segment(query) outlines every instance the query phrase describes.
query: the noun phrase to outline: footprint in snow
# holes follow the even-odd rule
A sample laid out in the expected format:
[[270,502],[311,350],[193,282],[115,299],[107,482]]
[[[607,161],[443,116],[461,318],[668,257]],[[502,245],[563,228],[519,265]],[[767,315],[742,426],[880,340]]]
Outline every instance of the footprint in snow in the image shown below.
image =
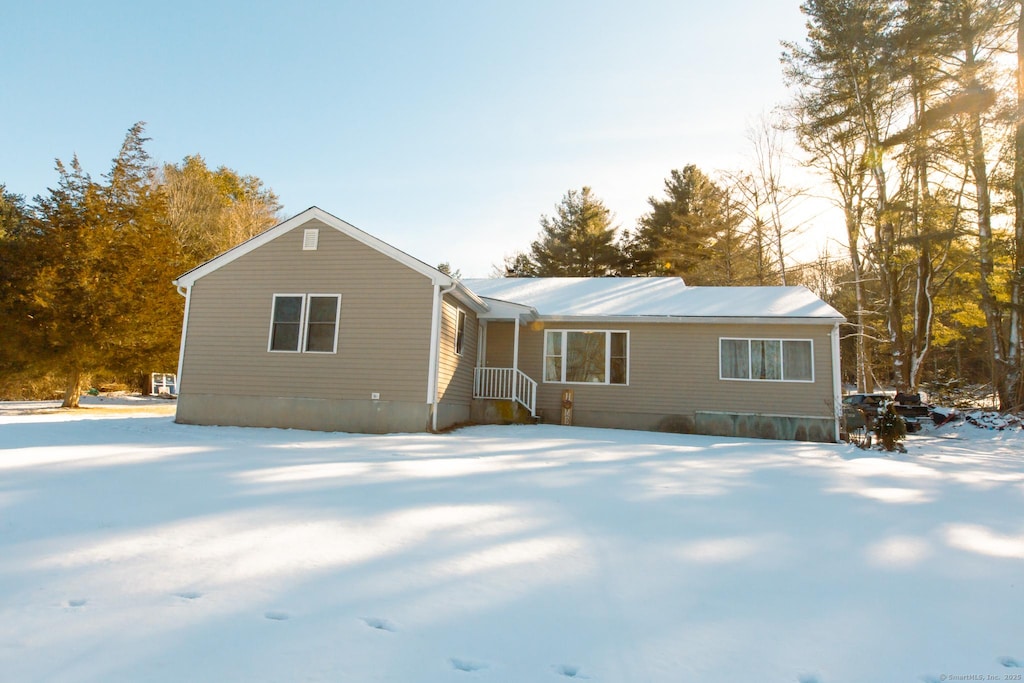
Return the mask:
[[472,672],[487,668],[487,665],[483,663],[455,658],[451,658],[450,661],[452,667],[459,671],[468,672]]
[[816,676],[812,675],[800,675],[798,678],[798,683],[821,683],[820,679]]
[[288,613],[279,611],[270,611],[265,613],[265,618],[269,620],[282,621],[287,620],[291,617]]
[[78,598],[76,599],[71,599],[67,601],[66,606],[75,608],[85,606],[89,600],[82,598]]
[[177,597],[188,600],[195,600],[203,596],[202,592],[194,591],[184,591],[175,594]]
[[999,660],[1001,664],[1005,667],[1010,668],[1024,668],[1024,661],[1015,659],[1011,657],[1004,657]]
[[391,632],[396,630],[392,623],[385,619],[374,617],[364,617],[362,620],[366,625],[374,629]]
[[554,667],[555,672],[560,675],[570,678],[586,679],[587,677],[581,674],[581,667],[573,665],[566,665],[565,664]]

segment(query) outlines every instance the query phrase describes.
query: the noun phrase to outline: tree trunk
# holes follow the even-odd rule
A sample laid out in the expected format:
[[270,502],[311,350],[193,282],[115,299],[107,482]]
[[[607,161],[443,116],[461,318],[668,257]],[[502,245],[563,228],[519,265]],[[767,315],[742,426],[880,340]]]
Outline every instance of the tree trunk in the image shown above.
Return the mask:
[[[907,360],[906,339],[903,327],[903,305],[898,274],[891,249],[884,257],[879,271],[882,293],[886,303],[886,320],[892,358],[892,381],[896,390],[906,392],[910,381],[910,368]],[[889,232],[893,227],[889,224],[883,227]]]
[[855,321],[856,333],[856,371],[858,392],[869,393],[874,391],[873,379],[870,369],[870,360],[865,329],[865,318],[867,314],[867,302],[863,279],[863,267],[859,251],[858,237],[860,231],[859,218],[853,208],[847,204],[846,211],[846,216],[850,261],[853,274],[856,305]]
[[915,288],[908,353],[909,366],[908,379],[908,390],[912,393],[917,392],[931,340],[931,329],[934,312],[932,294],[933,265],[931,259],[931,224],[926,214],[930,201],[928,150],[928,138],[922,126],[927,106],[926,78],[920,60],[915,59],[911,77],[911,92],[914,105],[914,135],[912,152],[913,166],[913,196],[911,204],[911,226],[918,246]]
[[1009,333],[1007,342],[1006,359],[1008,372],[1005,383],[1008,397],[1014,405],[1007,408],[1024,405],[1024,366],[1024,353],[1021,348],[1024,335],[1024,253],[1024,2],[1021,2],[1018,16],[1017,37],[1017,116],[1015,130],[1013,185],[1013,196],[1015,212],[1014,227],[1014,269],[1011,279],[1011,301]]
[[876,192],[874,214],[876,260],[882,297],[885,303],[885,315],[892,359],[892,379],[898,391],[905,391],[909,383],[909,367],[906,357],[906,346],[903,325],[903,308],[900,286],[899,270],[895,260],[895,228],[888,214],[889,210],[885,170],[882,165],[882,147],[878,139],[877,128],[868,128],[868,149],[879,156],[871,170]]
[[971,165],[976,189],[978,212],[979,286],[981,307],[986,319],[986,336],[993,372],[994,390],[998,393],[1001,409],[1009,409],[1009,398],[1006,392],[1006,367],[1003,350],[1003,342],[1001,332],[1001,316],[992,286],[994,269],[990,195],[988,187],[988,179],[980,117],[976,112],[970,116],[970,128],[972,151]]
[[81,391],[81,385],[82,375],[81,370],[76,368],[69,371],[63,402],[61,408],[78,408]]
[[933,288],[934,269],[931,259],[930,243],[926,237],[922,243],[917,262],[917,286],[915,296],[914,319],[914,341],[911,359],[909,389],[912,394],[918,391],[927,357],[931,349],[932,333],[934,318]]
[[899,271],[895,259],[895,227],[886,215],[888,211],[885,175],[880,166],[873,170],[876,188],[875,227],[875,248],[877,252],[878,273],[881,292],[885,305],[885,314],[892,361],[892,381],[898,391],[905,391],[909,384],[909,368],[906,357],[906,342],[903,327],[903,309],[899,278]]

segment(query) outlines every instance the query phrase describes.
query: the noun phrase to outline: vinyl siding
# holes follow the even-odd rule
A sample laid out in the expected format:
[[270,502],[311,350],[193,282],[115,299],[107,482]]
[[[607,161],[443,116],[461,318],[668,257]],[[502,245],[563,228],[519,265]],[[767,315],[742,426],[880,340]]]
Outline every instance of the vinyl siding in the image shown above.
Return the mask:
[[503,368],[513,367],[514,349],[514,328],[512,322],[487,322],[487,328],[485,362],[486,367]]
[[[832,415],[831,325],[783,324],[748,325],[701,323],[584,324],[546,323],[522,327],[520,331],[520,369],[538,381],[538,407],[549,421],[558,419],[563,389],[573,389],[575,410],[660,415],[693,415],[698,411],[715,411],[828,417]],[[543,341],[545,329],[596,329],[629,332],[629,385],[602,385],[547,383],[543,381]],[[815,382],[805,383],[721,380],[719,376],[719,341],[720,337],[812,339],[813,345]],[[512,327],[490,324],[488,331],[487,363],[512,345]]]
[[[324,224],[313,219],[196,281],[192,288],[182,374],[182,392],[211,395],[265,396],[369,400],[372,392],[379,392],[383,401],[426,401],[433,287],[428,278]],[[338,345],[337,354],[279,353],[267,351],[273,293],[341,294]],[[319,227],[319,248],[314,251],[302,251],[303,230]]]
[[[476,315],[473,311],[461,306],[452,298],[446,294],[442,308],[441,335],[439,353],[439,368],[438,399],[444,402],[456,403],[468,406],[472,400],[474,373],[477,351],[477,333],[478,325]],[[465,333],[462,356],[455,353],[455,339],[457,312],[461,308],[466,314]]]

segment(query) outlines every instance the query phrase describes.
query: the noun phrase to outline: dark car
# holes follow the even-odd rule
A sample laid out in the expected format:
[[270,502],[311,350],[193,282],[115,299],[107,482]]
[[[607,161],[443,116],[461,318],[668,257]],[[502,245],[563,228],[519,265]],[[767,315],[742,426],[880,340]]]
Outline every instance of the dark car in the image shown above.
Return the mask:
[[[863,393],[847,395],[842,399],[843,407],[843,416],[847,433],[860,429],[871,430],[876,419],[889,403],[894,403],[893,397],[883,393]],[[894,407],[896,412],[904,418],[908,433],[918,432],[921,428],[921,424],[919,420],[921,408],[919,397],[918,403],[912,406],[895,402]],[[928,413],[926,407],[924,415]]]
[[884,394],[870,393],[872,394],[853,394],[846,396],[842,399],[843,409],[843,416],[847,432],[860,429],[870,429],[876,417],[880,414],[890,397]]

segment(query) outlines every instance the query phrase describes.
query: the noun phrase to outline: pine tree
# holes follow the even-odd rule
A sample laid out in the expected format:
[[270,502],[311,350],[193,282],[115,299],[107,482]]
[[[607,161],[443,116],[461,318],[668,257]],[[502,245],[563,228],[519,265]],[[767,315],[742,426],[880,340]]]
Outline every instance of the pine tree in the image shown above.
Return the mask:
[[13,344],[25,363],[61,372],[66,378],[64,407],[77,407],[83,374],[107,370],[140,371],[152,366],[165,367],[174,362],[179,337],[181,308],[169,283],[182,268],[177,243],[163,218],[164,198],[154,182],[154,169],[144,148],[143,124],[132,126],[104,182],[93,181],[75,157],[68,167],[58,160],[56,167],[59,178],[57,187],[36,198],[30,232],[19,244],[24,266],[19,273],[18,294],[13,304],[16,321]]
[[590,187],[583,187],[581,191],[571,190],[565,194],[553,217],[542,216],[540,222],[542,230],[537,240],[532,243],[529,257],[534,275],[544,277],[584,276],[589,277],[615,275],[620,261],[620,253],[614,242],[616,229],[612,224],[612,214],[592,192]]
[[639,219],[636,231],[628,235],[623,249],[630,274],[641,275],[680,275],[690,284],[699,285],[737,284],[749,277],[750,265],[743,271],[737,270],[747,259],[749,248],[738,229],[744,217],[728,190],[722,188],[693,164],[684,167],[682,171],[672,170],[665,182],[665,199],[649,197],[651,210]]
[[23,196],[9,192],[4,184],[0,184],[0,241],[12,238],[25,227],[28,217],[28,211]]
[[536,277],[536,271],[535,266],[531,260],[529,254],[521,251],[513,254],[505,256],[501,264],[495,264],[492,268],[492,277],[506,277],[510,278],[531,277]]
[[180,166],[168,165],[158,170],[145,150],[144,126],[140,122],[130,129],[108,173],[97,181],[84,171],[76,157],[68,164],[56,161],[58,184],[26,207],[23,200],[0,187],[0,328],[0,371],[5,379],[23,379],[30,383],[45,376],[60,375],[66,377],[65,406],[77,406],[83,375],[100,373],[124,377],[175,368],[184,303],[171,284],[176,276],[276,223],[280,207],[276,195],[257,178],[240,174],[223,166],[211,172],[199,156],[187,157]]
[[8,378],[15,374],[21,365],[15,344],[17,337],[16,329],[23,321],[19,317],[18,301],[21,294],[25,259],[21,248],[28,233],[29,211],[22,196],[9,192],[4,185],[0,185],[0,275],[0,341],[0,377]]

